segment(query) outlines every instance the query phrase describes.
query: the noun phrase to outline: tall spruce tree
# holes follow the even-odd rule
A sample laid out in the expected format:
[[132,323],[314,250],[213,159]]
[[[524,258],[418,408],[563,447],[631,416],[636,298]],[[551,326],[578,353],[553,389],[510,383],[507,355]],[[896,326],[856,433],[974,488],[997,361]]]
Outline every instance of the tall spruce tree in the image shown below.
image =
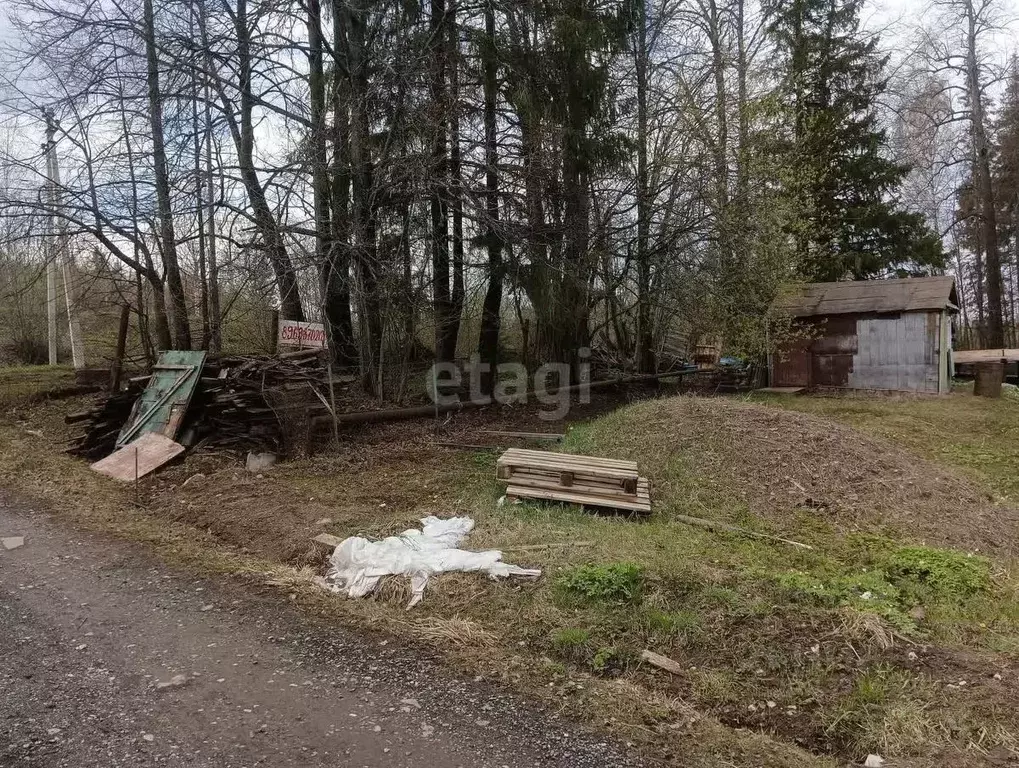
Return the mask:
[[995,160],[992,179],[995,189],[995,200],[999,210],[999,235],[1003,239],[1002,246],[1012,241],[1014,253],[1019,253],[1019,58],[1012,56],[1007,84],[995,126]]
[[1014,297],[1019,295],[1019,58],[1013,55],[1010,65],[1006,88],[994,127],[995,139],[994,163],[992,170],[993,197],[997,208],[997,221],[1003,284],[1002,290],[1009,298],[1003,314],[1008,316],[1010,307],[1012,311],[1011,324],[1016,325]]
[[[598,170],[621,165],[625,157],[626,140],[613,115],[616,95],[611,66],[623,49],[632,16],[631,5],[614,0],[539,0],[514,7],[517,15],[507,14],[508,38],[507,99],[520,116],[522,149],[525,169],[525,205],[529,226],[528,263],[514,269],[536,311],[538,347],[545,358],[570,362],[572,379],[579,383],[581,351],[590,345],[590,317],[597,253],[591,243],[592,197],[591,182]],[[534,33],[522,33],[533,25]]]
[[791,129],[779,142],[779,152],[784,162],[786,190],[791,199],[793,213],[788,228],[795,242],[797,269],[805,279],[818,281],[873,277],[892,270],[912,272],[943,265],[941,242],[925,225],[921,216],[902,209],[896,195],[897,186],[909,169],[887,158],[885,131],[878,126],[876,104],[887,85],[881,74],[887,59],[877,54],[878,37],[861,31],[859,21],[862,0],[780,0],[772,9],[771,31],[781,58],[783,100],[791,112]]

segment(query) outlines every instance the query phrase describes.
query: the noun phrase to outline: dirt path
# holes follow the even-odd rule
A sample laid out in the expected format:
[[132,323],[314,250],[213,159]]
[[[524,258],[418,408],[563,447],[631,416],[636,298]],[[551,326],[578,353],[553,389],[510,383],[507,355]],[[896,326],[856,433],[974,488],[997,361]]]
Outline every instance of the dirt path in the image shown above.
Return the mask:
[[638,765],[624,752],[552,714],[484,682],[459,680],[435,664],[389,642],[314,625],[276,597],[254,595],[239,582],[212,582],[163,565],[137,546],[69,530],[43,512],[0,492],[0,536],[24,536],[24,546],[8,551],[0,546],[0,766],[97,767],[168,765],[218,767],[311,766],[467,768],[604,767]]

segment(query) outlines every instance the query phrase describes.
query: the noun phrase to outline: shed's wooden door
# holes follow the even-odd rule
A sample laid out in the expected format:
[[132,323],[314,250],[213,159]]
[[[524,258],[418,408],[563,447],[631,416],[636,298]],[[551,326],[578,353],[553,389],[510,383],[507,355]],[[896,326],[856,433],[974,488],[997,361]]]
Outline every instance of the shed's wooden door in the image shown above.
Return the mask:
[[774,373],[773,387],[809,387],[811,383],[811,364],[810,339],[796,339],[784,345],[776,355],[776,361],[773,367]]

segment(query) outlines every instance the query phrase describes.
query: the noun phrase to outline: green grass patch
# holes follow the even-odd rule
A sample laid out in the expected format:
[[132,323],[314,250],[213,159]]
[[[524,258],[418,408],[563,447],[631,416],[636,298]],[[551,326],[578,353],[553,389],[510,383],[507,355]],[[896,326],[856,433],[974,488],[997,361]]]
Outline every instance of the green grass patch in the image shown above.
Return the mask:
[[677,637],[690,638],[698,636],[703,628],[703,618],[694,611],[681,609],[669,612],[651,610],[644,612],[642,620],[644,630],[649,640],[660,643],[670,641]]
[[575,627],[567,627],[554,632],[551,638],[551,643],[553,651],[562,658],[577,663],[586,662],[590,654],[591,634],[588,629]]
[[643,583],[643,568],[635,563],[614,563],[605,565],[597,564],[585,565],[574,568],[560,575],[556,582],[558,589],[567,595],[591,602],[625,603],[640,601]]
[[[989,620],[998,615],[1014,613],[1017,607],[1014,598],[1003,592],[986,601],[969,603],[977,594],[991,592],[990,561],[986,558],[952,550],[917,546],[897,547],[876,537],[865,537],[872,549],[861,551],[862,541],[853,541],[848,562],[819,559],[814,571],[789,570],[774,575],[774,584],[790,602],[830,608],[850,608],[879,615],[901,632],[918,632],[917,609],[922,608],[929,625],[941,615],[953,617],[949,622],[955,622],[962,607],[968,604],[984,608],[983,618]],[[854,568],[847,563],[867,563]]]
[[47,391],[74,384],[74,368],[67,366],[0,366],[0,406],[16,405],[24,401]]
[[940,601],[959,602],[990,588],[990,561],[984,557],[943,549],[908,545],[897,550],[885,561],[884,566],[889,578],[895,582],[907,597],[919,601],[930,599]]

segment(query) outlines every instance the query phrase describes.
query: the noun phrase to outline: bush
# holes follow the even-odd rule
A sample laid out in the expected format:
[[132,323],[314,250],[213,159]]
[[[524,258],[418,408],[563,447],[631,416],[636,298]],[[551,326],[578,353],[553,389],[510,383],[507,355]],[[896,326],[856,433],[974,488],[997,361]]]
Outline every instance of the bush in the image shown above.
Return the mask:
[[625,666],[625,656],[612,647],[601,647],[595,653],[590,666],[597,675],[606,675],[620,672]]
[[48,347],[45,339],[38,339],[22,338],[0,345],[0,364],[7,365],[42,365],[48,363]]
[[640,599],[643,582],[643,572],[641,566],[631,563],[617,563],[606,565],[586,565],[575,568],[561,575],[557,581],[557,586],[566,593],[594,602],[635,602]]

